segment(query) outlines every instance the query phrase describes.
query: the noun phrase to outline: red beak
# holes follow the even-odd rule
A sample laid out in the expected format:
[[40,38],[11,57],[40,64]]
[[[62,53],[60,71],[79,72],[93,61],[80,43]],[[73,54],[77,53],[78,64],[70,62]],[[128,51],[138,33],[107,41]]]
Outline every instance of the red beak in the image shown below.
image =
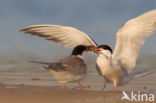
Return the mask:
[[102,50],[97,47],[93,46],[91,47],[90,47],[88,51],[93,51],[90,49],[93,49],[97,51],[101,51]]

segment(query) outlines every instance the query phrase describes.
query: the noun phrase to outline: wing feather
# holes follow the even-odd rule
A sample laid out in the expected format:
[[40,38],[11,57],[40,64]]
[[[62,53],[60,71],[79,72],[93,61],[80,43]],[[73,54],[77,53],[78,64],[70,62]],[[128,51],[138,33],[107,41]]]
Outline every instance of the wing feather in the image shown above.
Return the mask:
[[125,68],[130,72],[135,66],[137,57],[140,50],[140,49],[144,43],[145,39],[149,36],[153,34],[153,33],[156,29],[156,9],[151,11],[150,11],[139,16],[130,20],[123,25],[119,30],[117,33],[116,40],[116,44],[115,49],[113,55],[113,63],[116,65],[120,65]]
[[69,48],[73,48],[78,45],[93,45],[97,46],[97,45],[88,35],[83,32],[72,27],[63,26],[57,25],[31,25],[33,26],[29,26],[20,30],[20,31],[24,31],[22,32],[30,34],[33,35],[35,35],[46,38],[46,40],[50,40],[54,42],[59,43],[64,46]]

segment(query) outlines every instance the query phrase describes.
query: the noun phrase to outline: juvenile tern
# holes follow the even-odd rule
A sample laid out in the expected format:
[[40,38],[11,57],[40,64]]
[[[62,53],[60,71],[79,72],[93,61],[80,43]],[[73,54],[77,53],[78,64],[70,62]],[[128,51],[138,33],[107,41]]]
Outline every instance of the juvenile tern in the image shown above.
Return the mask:
[[63,87],[65,91],[68,88],[65,85],[66,83],[71,82],[78,82],[78,86],[79,84],[80,88],[84,88],[85,87],[81,85],[80,82],[82,80],[85,78],[87,71],[87,66],[84,61],[83,56],[83,55],[85,52],[93,50],[92,46],[89,46],[79,45],[75,47],[72,52],[71,55],[68,56],[62,59],[58,62],[54,63],[40,62],[36,61],[32,61],[30,62],[37,63],[38,63],[46,65],[47,66],[44,66],[45,69],[50,72],[50,73],[58,82],[62,84],[62,88]]

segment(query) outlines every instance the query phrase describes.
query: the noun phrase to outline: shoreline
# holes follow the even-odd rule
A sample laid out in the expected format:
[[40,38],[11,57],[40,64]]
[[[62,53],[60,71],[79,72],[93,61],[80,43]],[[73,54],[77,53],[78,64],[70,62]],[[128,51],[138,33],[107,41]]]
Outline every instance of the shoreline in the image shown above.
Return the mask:
[[[22,85],[8,85],[0,84],[0,103],[130,103],[127,100],[121,101],[122,93],[122,91],[117,91],[114,96],[113,91],[104,91],[104,92],[92,90],[71,89],[67,91],[65,91],[61,88],[50,87],[42,86],[26,85],[20,84]],[[153,103],[156,103],[156,95],[155,97],[155,102],[151,102]],[[134,101],[133,103],[135,103]],[[137,101],[136,103],[138,103]],[[139,103],[141,103],[140,101]],[[144,103],[143,101],[142,103]],[[148,103],[147,101],[146,103]],[[149,103],[151,103],[150,101]]]

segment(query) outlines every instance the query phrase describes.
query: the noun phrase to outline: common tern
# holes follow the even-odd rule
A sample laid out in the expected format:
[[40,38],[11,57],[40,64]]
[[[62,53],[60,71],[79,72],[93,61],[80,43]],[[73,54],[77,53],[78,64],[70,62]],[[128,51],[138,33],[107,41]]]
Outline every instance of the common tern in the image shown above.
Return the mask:
[[[117,33],[115,50],[114,50],[113,54],[111,48],[107,45],[100,45],[100,46],[90,37],[85,33],[79,30],[72,27],[63,26],[57,25],[43,25],[45,24],[39,25],[34,25],[21,29],[21,31],[23,31],[32,35],[37,35],[43,37],[44,37],[48,40],[51,40],[55,42],[65,46],[66,47],[72,48],[76,46],[77,45],[93,45],[100,48],[96,51],[98,55],[96,63],[97,67],[98,73],[106,79],[106,81],[111,82],[113,83],[115,88],[118,85],[126,84],[127,82],[135,77],[138,77],[143,75],[148,74],[147,70],[131,74],[131,70],[135,67],[137,57],[140,50],[140,49],[144,43],[145,39],[149,36],[155,31],[156,27],[156,10],[152,10],[128,21],[121,27]],[[105,85],[106,87],[106,82]]]
[[[151,73],[149,70],[149,69],[144,70],[139,72],[131,73],[132,69],[135,67],[137,58],[140,50],[146,38],[153,34],[153,33],[156,29],[156,10],[152,10],[128,21],[121,27],[117,33],[116,40],[116,44],[114,52],[112,52],[111,48],[107,47],[105,46],[107,45],[99,46],[98,53],[97,64],[97,70],[99,73],[99,74],[103,76],[105,80],[104,89],[106,86],[106,82],[110,83],[110,82],[114,84],[114,91],[116,90],[116,86],[121,86],[127,84],[128,82],[134,78],[139,77],[141,77]],[[101,50],[99,50],[100,49],[101,47]]]
[[79,85],[81,89],[85,87],[81,85],[80,82],[82,80],[85,78],[87,71],[87,65],[86,65],[84,60],[83,58],[83,54],[85,54],[85,52],[93,50],[92,46],[89,46],[79,45],[75,47],[72,52],[71,55],[68,56],[62,59],[58,62],[54,63],[43,62],[35,61],[30,61],[33,63],[37,63],[47,65],[43,67],[45,68],[45,69],[50,72],[50,73],[58,82],[62,84],[62,88],[63,86],[64,90],[67,90],[67,87],[65,85],[66,83],[71,82],[78,82],[78,86]]

